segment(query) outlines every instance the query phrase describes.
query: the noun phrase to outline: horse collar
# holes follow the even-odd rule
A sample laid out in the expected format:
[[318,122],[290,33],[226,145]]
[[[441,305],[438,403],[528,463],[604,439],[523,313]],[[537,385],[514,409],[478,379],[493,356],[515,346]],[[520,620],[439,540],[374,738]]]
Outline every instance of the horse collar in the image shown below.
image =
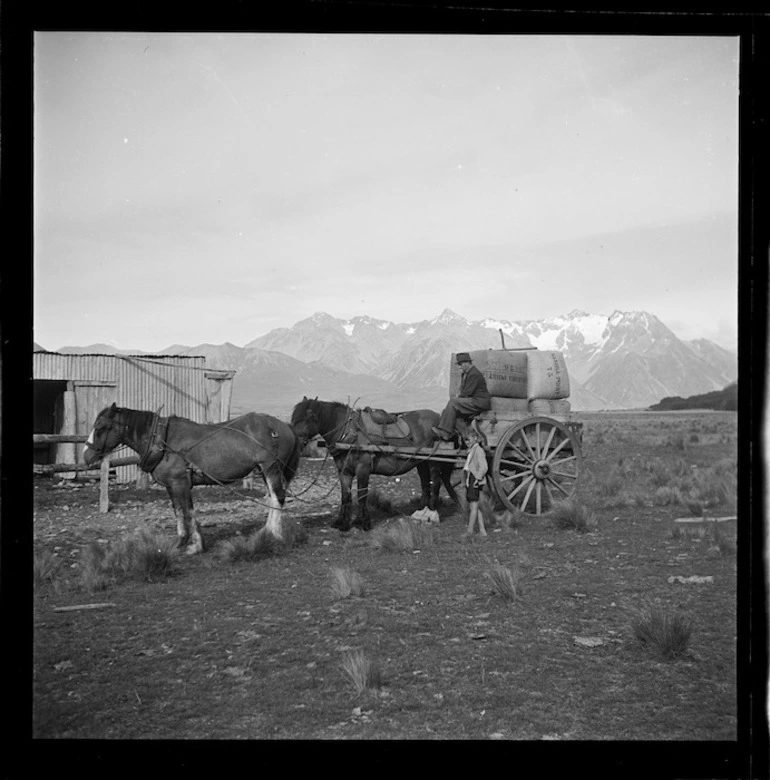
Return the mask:
[[166,445],[166,438],[168,423],[168,418],[160,418],[158,414],[154,412],[153,417],[153,421],[147,446],[145,452],[141,457],[138,465],[141,470],[151,473],[157,466],[165,455]]

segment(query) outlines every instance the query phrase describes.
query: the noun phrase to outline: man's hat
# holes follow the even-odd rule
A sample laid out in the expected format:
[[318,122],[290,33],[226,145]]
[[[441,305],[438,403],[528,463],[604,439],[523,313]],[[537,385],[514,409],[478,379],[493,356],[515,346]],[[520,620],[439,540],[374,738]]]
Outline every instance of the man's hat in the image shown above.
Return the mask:
[[464,362],[472,362],[470,355],[466,352],[462,352],[457,354],[456,358],[456,362],[458,365]]

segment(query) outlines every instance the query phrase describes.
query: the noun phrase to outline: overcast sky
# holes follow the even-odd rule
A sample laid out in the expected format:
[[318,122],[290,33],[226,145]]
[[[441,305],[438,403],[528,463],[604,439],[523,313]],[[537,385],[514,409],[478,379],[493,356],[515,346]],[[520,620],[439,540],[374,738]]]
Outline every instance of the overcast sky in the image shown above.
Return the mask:
[[342,319],[364,314],[401,323],[430,319],[447,307],[470,319],[540,319],[580,309],[597,314],[642,310],[655,314],[682,339],[705,337],[733,350],[737,347],[738,39],[734,37],[71,33],[35,34],[35,196],[34,339],[47,349],[104,342],[122,349],[159,350],[172,344],[244,343],[322,310]]

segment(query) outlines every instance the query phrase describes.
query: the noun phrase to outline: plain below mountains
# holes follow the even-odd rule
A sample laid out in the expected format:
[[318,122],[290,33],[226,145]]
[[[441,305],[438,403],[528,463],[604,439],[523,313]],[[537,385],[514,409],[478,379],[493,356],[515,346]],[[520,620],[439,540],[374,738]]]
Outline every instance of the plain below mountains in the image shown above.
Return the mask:
[[[447,309],[434,319],[408,324],[399,324],[364,316],[344,321],[321,311],[289,328],[275,329],[241,347],[232,344],[172,345],[160,354],[205,355],[207,366],[237,370],[233,385],[232,414],[253,410],[288,418],[293,407],[304,395],[397,411],[425,407],[440,410],[448,398],[450,354],[461,351],[523,347],[562,351],[568,367],[571,387],[570,401],[574,410],[588,410],[646,408],[667,397],[686,397],[722,390],[737,379],[737,355],[708,340],[682,341],[656,317],[646,312],[614,312],[610,317],[577,311],[558,317],[531,321],[484,320],[471,322]],[[59,352],[143,354],[135,350],[117,350],[102,344],[85,347],[63,347]]]

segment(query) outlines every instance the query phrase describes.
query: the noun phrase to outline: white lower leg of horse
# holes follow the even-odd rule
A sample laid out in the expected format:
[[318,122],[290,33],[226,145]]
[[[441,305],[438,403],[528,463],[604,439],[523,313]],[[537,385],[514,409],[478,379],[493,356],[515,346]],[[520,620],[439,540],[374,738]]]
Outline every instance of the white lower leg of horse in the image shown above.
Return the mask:
[[203,551],[203,542],[202,537],[199,531],[198,524],[195,518],[192,510],[190,510],[189,527],[190,534],[188,542],[184,552],[189,555],[200,553]]
[[265,529],[274,536],[279,539],[283,539],[282,528],[282,507],[270,484],[268,482],[269,496],[269,509]]

